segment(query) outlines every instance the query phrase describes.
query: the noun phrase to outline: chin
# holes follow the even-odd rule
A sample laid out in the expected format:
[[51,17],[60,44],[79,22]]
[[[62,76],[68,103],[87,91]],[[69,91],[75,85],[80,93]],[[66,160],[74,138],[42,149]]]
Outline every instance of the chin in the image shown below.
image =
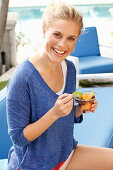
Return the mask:
[[57,57],[53,59],[51,59],[52,61],[57,63],[61,63],[66,57],[64,58],[63,56],[62,58],[60,57],[61,58]]
[[65,59],[66,59],[67,55],[63,56],[59,56],[61,57],[57,56],[53,57],[53,59],[51,59],[55,62],[60,63]]

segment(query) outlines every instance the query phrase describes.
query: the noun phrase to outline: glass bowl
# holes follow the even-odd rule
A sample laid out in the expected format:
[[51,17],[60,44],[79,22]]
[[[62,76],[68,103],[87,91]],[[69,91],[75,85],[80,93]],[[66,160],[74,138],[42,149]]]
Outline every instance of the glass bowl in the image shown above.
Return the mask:
[[84,103],[89,102],[93,103],[94,100],[97,99],[98,95],[97,94],[94,90],[90,89],[91,90],[87,89],[83,89],[75,91],[77,92],[81,92],[83,94],[88,94],[94,92],[94,97],[93,95],[91,99],[84,99],[76,97],[74,97],[75,102],[79,103],[80,104],[86,104]]
[[81,93],[81,97],[84,97],[82,95],[86,94],[86,96],[88,96],[89,98],[89,96],[93,98],[89,99],[84,99],[77,97],[74,96],[74,101],[77,105],[78,102],[79,106],[81,106],[81,111],[82,109],[83,113],[86,113],[86,111],[91,111],[91,106],[94,102],[95,99],[97,99],[97,95],[98,96],[96,92],[95,91],[90,89],[91,90],[87,89],[80,89],[82,90],[78,90],[75,92],[80,92]]

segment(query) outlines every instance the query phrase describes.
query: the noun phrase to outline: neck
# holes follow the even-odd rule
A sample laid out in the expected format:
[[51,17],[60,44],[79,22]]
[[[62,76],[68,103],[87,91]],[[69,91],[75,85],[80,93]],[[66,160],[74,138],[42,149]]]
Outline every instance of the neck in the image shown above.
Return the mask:
[[39,56],[40,63],[45,69],[52,71],[56,71],[56,68],[57,70],[60,66],[61,68],[61,63],[57,63],[50,60],[50,59],[44,51],[43,49],[42,52],[41,50],[39,55],[40,57]]

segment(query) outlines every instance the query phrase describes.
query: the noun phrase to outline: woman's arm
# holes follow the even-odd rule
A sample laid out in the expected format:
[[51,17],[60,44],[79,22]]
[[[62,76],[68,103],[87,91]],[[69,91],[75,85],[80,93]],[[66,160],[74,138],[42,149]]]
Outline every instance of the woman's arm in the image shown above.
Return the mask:
[[69,94],[66,94],[66,93],[62,95],[58,97],[58,98],[54,106],[55,107],[53,107],[43,116],[38,120],[35,122],[26,126],[23,131],[23,133],[25,137],[28,141],[32,141],[36,139],[38,137],[45,131],[59,118],[67,115],[71,112],[73,105],[73,95]]
[[58,118],[54,113],[53,109],[54,110],[53,108],[51,109],[42,117],[37,121],[33,123],[28,125],[24,128],[23,133],[26,139],[30,141],[33,141],[34,140],[39,136],[54,123]]

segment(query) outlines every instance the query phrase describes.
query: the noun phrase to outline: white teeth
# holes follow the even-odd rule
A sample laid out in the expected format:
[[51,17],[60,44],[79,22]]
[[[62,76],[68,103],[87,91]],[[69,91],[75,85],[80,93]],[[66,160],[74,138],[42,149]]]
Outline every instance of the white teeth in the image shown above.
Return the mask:
[[54,49],[54,51],[60,54],[64,54],[66,52],[64,51],[62,52],[56,49]]

